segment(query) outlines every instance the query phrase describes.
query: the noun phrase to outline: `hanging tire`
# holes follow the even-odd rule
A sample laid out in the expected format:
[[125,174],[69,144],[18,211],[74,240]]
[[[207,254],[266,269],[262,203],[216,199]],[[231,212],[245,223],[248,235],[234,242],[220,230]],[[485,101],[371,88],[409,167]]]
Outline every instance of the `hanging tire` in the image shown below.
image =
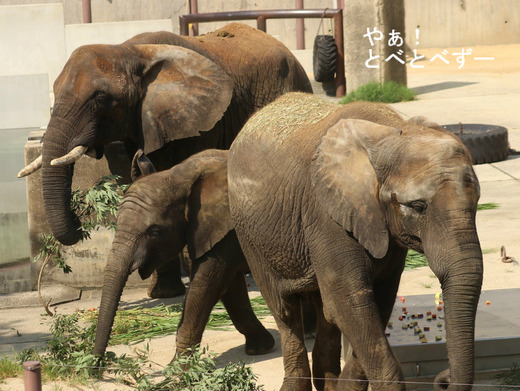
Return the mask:
[[505,127],[492,125],[476,124],[452,124],[442,126],[459,137],[468,149],[472,157],[473,164],[478,164],[491,163],[504,160],[508,157],[509,153],[508,131]]
[[314,79],[318,82],[326,82],[334,79],[336,69],[337,53],[337,47],[333,36],[327,35],[317,35],[314,42],[313,53],[313,63]]

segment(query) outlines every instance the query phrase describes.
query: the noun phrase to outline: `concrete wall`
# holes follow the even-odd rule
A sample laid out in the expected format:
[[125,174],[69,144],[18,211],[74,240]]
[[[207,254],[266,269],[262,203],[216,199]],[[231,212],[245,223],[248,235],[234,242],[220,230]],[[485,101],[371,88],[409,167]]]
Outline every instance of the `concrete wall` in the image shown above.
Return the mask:
[[0,111],[2,114],[0,117],[0,129],[5,129],[35,127],[39,127],[49,121],[50,117],[49,86],[49,78],[48,74],[41,74],[37,75],[22,75],[0,76],[0,84],[2,87],[0,90]]
[[83,45],[92,44],[119,44],[136,35],[144,32],[155,31],[165,31],[174,32],[171,19],[163,19],[159,20],[135,21],[112,23],[73,24],[65,26],[66,44],[66,57],[69,58],[73,50]]
[[[518,0],[405,0],[406,16],[406,33],[409,38],[409,44],[415,45],[415,28],[420,25],[421,31],[420,47],[443,47],[520,43],[520,12],[518,12]],[[172,19],[174,31],[178,32],[178,15],[186,13],[186,0],[91,0],[92,8],[92,19],[94,23],[146,20]],[[212,12],[241,10],[294,8],[294,0],[265,0],[261,1],[241,0],[199,1],[199,12]],[[28,5],[58,3],[62,4],[65,24],[82,24],[82,5],[80,0],[0,0],[0,6],[15,5]],[[294,22],[270,21],[268,27],[273,35],[277,35],[290,47],[294,38],[289,32],[294,29]],[[337,8],[337,0],[304,0],[305,8]],[[317,24],[306,21],[306,33],[310,36],[315,34]],[[285,41],[286,34],[290,41]],[[208,23],[209,29],[214,28]]]
[[48,5],[14,6],[8,6],[0,7],[0,52],[2,56],[0,63],[0,75],[22,75],[47,74],[52,84],[66,60],[64,48],[65,44],[63,17],[63,9],[61,4],[46,4]]
[[[91,0],[92,21],[96,23],[144,20],[169,19],[175,16],[186,13],[186,0]],[[0,0],[0,6],[7,5],[27,5],[57,3],[62,5],[64,12],[64,24],[78,24],[83,22],[82,15],[82,0]]]
[[[419,47],[427,48],[432,47],[437,48],[520,43],[520,3],[516,0],[405,0],[406,16],[406,33],[408,43],[412,48]],[[418,46],[415,42],[415,30],[418,25],[420,30]]]
[[20,180],[15,176],[24,163],[22,151],[28,135],[31,129],[0,129],[0,158],[3,162],[0,168],[0,294],[31,289],[30,266],[30,254],[27,216],[26,185],[25,180]]

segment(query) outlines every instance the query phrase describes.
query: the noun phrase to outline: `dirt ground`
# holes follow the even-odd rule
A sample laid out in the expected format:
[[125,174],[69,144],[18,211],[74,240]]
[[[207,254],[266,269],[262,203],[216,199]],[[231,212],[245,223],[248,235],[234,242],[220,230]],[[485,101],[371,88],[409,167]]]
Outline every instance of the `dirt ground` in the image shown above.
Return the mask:
[[[433,62],[429,61],[437,54],[445,48],[419,50],[420,54],[425,55],[426,59],[418,63],[426,66],[422,69],[408,69],[409,75],[416,77],[423,74],[425,79],[434,76],[441,80],[449,75],[449,80],[456,80],[456,74],[493,74],[498,75],[514,73],[520,73],[520,45],[472,47],[472,56],[493,57],[495,60],[477,61],[468,56],[465,65],[460,69],[456,68],[460,65],[455,60],[455,56],[445,56],[451,61],[448,65],[439,60]],[[206,331],[201,345],[208,345],[212,351],[216,352],[221,362],[242,360],[251,366],[259,378],[259,383],[264,385],[266,391],[278,390],[283,380],[283,369],[278,332],[271,317],[262,321],[275,337],[276,347],[273,352],[263,356],[249,357],[244,354],[244,338],[237,331]],[[485,267],[484,290],[514,288],[520,288],[519,268],[511,264],[505,264],[500,261],[499,242],[485,249],[484,260]],[[429,267],[404,272],[399,290],[399,296],[405,296],[423,294],[434,294],[441,291],[439,284]],[[175,335],[154,339],[150,343],[151,359],[159,365],[166,365],[172,357],[175,344]],[[102,381],[86,386],[75,386],[59,382],[44,385],[43,390],[98,390],[131,389],[119,384],[115,384],[109,381]],[[79,309],[86,309],[99,306],[99,297],[93,294],[92,298],[84,298],[80,301],[61,305],[57,307],[60,313],[67,313]],[[145,301],[145,289],[124,292],[123,301],[128,304]],[[11,391],[23,390],[23,381],[19,379],[9,379],[0,386],[0,390]],[[488,385],[494,381],[481,377],[476,381],[488,386],[474,389],[499,389]],[[113,350],[119,353],[129,350],[129,346],[119,346]],[[448,53],[460,53],[462,48],[448,48]],[[312,338],[307,340],[308,350],[312,351]],[[251,295],[258,295],[258,291],[252,290]],[[418,389],[415,385],[408,389]],[[513,146],[520,150],[520,145]],[[432,389],[428,386],[424,389]]]

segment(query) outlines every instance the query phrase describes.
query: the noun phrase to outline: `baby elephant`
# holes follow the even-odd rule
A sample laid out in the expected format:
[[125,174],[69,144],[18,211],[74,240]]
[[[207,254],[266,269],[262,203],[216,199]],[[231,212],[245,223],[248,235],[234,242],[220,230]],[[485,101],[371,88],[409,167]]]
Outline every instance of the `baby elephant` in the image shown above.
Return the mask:
[[[95,343],[94,354],[103,355],[106,349],[115,315],[123,289],[129,275],[137,269],[142,279],[149,277],[156,268],[173,259],[172,254],[179,254],[187,244],[190,257],[193,261],[190,274],[191,282],[185,299],[183,316],[177,332],[177,354],[200,343],[204,329],[213,306],[221,299],[238,331],[246,337],[246,353],[251,355],[264,354],[274,347],[274,339],[255,316],[250,304],[244,275],[249,269],[234,231],[229,209],[227,186],[227,151],[208,150],[195,155],[168,170],[141,177],[126,192],[119,211],[115,236],[106,267]],[[133,163],[146,172],[154,167],[142,156]]]

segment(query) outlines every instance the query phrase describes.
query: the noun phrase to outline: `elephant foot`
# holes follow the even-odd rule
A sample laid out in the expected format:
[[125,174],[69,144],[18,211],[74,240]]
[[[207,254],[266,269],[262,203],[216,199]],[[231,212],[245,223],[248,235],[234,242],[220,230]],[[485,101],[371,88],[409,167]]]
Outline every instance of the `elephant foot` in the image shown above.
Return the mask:
[[310,391],[312,390],[312,386],[311,382],[309,378],[305,379],[303,379],[295,377],[291,378],[292,377],[286,377],[283,382],[282,386],[279,391]]
[[185,293],[186,289],[184,285],[180,279],[173,282],[170,280],[162,279],[157,277],[156,273],[154,273],[153,278],[148,288],[148,296],[151,298],[171,298],[183,295]]
[[177,348],[174,356],[170,362],[169,365],[179,365],[182,371],[187,371],[190,369],[189,360],[184,360],[183,359],[184,363],[179,363],[179,359],[182,355],[182,358],[186,358],[192,356],[193,352],[189,349],[185,349]]
[[447,369],[437,375],[434,380],[434,389],[435,391],[446,390],[449,388],[450,380],[450,371],[451,370]]
[[273,348],[275,344],[275,341],[272,335],[265,329],[261,334],[250,335],[246,337],[245,351],[247,355],[261,355],[269,353]]

